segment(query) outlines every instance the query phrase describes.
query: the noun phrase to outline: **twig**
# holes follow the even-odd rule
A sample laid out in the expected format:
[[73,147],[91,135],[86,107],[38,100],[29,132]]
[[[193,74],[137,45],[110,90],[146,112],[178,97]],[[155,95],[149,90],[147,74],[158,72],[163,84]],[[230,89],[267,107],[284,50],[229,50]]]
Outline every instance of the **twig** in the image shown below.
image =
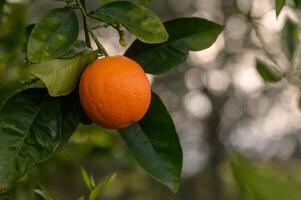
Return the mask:
[[109,25],[105,24],[101,24],[97,25],[91,28],[94,30],[100,28],[105,28]]
[[[85,43],[86,41],[87,46],[91,48],[92,47],[91,44],[89,33],[87,26],[87,20],[82,12],[83,23],[84,25]],[[85,0],[80,0],[82,5],[85,10],[86,10],[86,7]]]
[[88,17],[89,17],[86,10],[81,3],[81,0],[76,0],[77,3],[82,13],[82,14],[86,21],[86,28],[89,33],[96,44],[98,48],[99,53],[105,56],[109,56],[109,55],[106,51],[102,44],[99,42],[90,25],[88,22]]
[[266,48],[266,44],[263,37],[262,36],[257,26],[254,22],[255,21],[251,20],[252,27],[254,28],[256,36],[257,36],[259,40],[262,45],[262,48],[267,57],[272,61],[274,65],[270,65],[270,67],[271,67],[276,71],[283,77],[285,76],[285,74],[279,66],[277,62],[274,58],[269,52]]

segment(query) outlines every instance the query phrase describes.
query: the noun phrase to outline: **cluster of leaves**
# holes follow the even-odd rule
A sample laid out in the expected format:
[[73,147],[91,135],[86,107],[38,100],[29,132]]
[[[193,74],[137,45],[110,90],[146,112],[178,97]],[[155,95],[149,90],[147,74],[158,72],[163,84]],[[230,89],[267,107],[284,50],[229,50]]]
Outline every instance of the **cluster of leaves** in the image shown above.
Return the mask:
[[5,4],[5,1],[2,0],[0,3],[0,39],[0,74],[1,72],[1,65],[11,60],[15,57],[16,57],[16,49],[20,48],[20,43],[22,43],[22,38],[23,40],[24,34],[19,30],[22,29],[25,24],[25,12],[24,5],[18,4]]
[[[90,174],[88,173],[86,169],[82,166],[81,168],[81,172],[82,178],[86,186],[89,190],[89,194],[87,198],[83,195],[77,200],[85,200],[85,199],[91,200],[95,200],[99,197],[109,188],[116,177],[116,174],[114,174],[110,177],[107,178],[101,182],[96,185],[95,182],[94,177]],[[35,195],[35,199],[40,200],[54,200],[54,198],[52,197],[46,192],[40,189],[35,189],[37,190],[34,190]]]
[[[192,17],[175,19],[164,23],[150,10],[140,5],[125,1],[116,1],[106,4],[91,12],[86,10],[83,0],[66,1],[68,6],[51,10],[35,24],[29,25],[26,29],[27,40],[25,46],[27,65],[19,69],[18,77],[14,80],[0,84],[0,133],[1,137],[0,146],[0,192],[5,192],[13,186],[33,166],[48,159],[60,146],[67,142],[70,137],[80,123],[87,124],[91,123],[83,111],[80,104],[77,89],[79,77],[85,66],[102,55],[108,55],[93,32],[89,23],[90,18],[97,19],[99,23],[111,26],[120,32],[121,26],[137,37],[137,38],[124,55],[138,61],[147,73],[160,74],[184,62],[187,58],[189,51],[198,51],[209,47],[223,30],[223,26],[205,19]],[[162,101],[157,94],[153,93],[150,107],[143,119],[127,128],[119,130],[130,152],[144,170],[174,191],[178,189],[182,165],[182,152],[177,133],[172,120]],[[78,17],[74,11],[80,7],[85,26],[86,42],[78,40],[79,26]],[[98,51],[90,48],[90,35],[98,46]],[[98,188],[93,186],[93,190]]]
[[[284,76],[290,82],[300,87],[301,85],[300,72],[300,64],[299,57],[300,51],[299,47],[301,43],[300,36],[300,26],[289,18],[287,18],[284,26],[280,35],[281,43],[282,50],[287,58],[290,64],[289,69],[286,73],[282,72],[281,67],[276,65],[278,64],[275,62],[272,64],[268,64],[265,62],[257,60],[256,68],[258,72],[264,81],[269,82],[276,82],[280,81]],[[286,2],[283,0],[276,0],[275,3],[277,16],[278,16]],[[298,7],[300,2],[296,0],[293,5],[294,7]]]
[[254,199],[259,200],[296,200],[301,199],[301,195],[300,186],[296,183],[279,173],[270,169],[269,167],[261,165],[256,165],[240,155],[234,155],[231,159],[231,168],[235,179],[242,192],[242,195],[244,199],[250,200]]
[[[82,177],[86,185],[90,192],[89,197],[86,199],[92,200],[96,200],[97,198],[98,197],[102,195],[105,190],[109,188],[113,181],[116,177],[116,174],[114,174],[110,177],[101,182],[96,185],[93,176],[88,174],[88,173],[84,167],[81,167],[81,171]],[[82,196],[78,199],[81,200],[85,200],[85,196]]]
[[284,0],[275,0],[275,5],[276,15],[278,16],[280,13],[285,4],[287,4],[292,5],[292,6],[297,8],[301,8],[301,1],[299,0],[290,0],[292,1]]
[[[256,165],[239,155],[234,155],[231,161],[231,165],[234,177],[240,188],[245,199],[272,200],[296,200],[301,198],[300,186],[296,183],[290,180],[284,176],[264,166]],[[300,25],[289,18],[287,18],[280,34],[281,48],[286,57],[289,62],[289,69],[285,74],[276,63],[270,64],[257,59],[256,66],[257,71],[264,81],[271,83],[275,83],[285,78],[291,83],[301,88],[300,50],[301,39],[300,38]],[[300,9],[301,1],[299,0],[288,1],[284,0],[275,0],[275,8],[277,18],[286,3],[295,8]],[[301,109],[301,104],[298,105]]]

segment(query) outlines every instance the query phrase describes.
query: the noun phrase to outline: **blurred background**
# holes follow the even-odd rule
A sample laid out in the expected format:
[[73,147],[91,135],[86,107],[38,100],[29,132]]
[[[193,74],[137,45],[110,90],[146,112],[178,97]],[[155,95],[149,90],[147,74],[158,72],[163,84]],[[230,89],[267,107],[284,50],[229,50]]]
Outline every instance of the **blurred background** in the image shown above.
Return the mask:
[[[225,25],[225,30],[210,48],[199,52],[190,52],[187,62],[163,75],[150,78],[154,91],[160,95],[171,114],[179,133],[184,155],[184,162],[181,185],[178,193],[174,194],[164,186],[155,181],[138,166],[128,153],[125,145],[117,132],[100,128],[94,125],[80,127],[67,145],[59,149],[54,156],[42,164],[33,168],[27,176],[9,193],[0,198],[24,200],[32,198],[32,190],[39,187],[43,188],[55,199],[73,200],[88,192],[80,176],[80,166],[83,165],[98,181],[116,172],[118,174],[111,187],[107,190],[102,199],[107,200],[235,200],[251,199],[268,200],[300,199],[301,179],[301,138],[299,133],[301,128],[301,114],[299,108],[299,88],[285,80],[272,84],[266,84],[257,73],[255,66],[257,58],[277,64],[284,72],[290,69],[298,69],[299,63],[290,63],[282,49],[281,38],[285,23],[288,18],[299,26],[301,21],[301,11],[286,5],[277,20],[273,0],[158,0],[146,5],[159,15],[163,21],[178,17],[189,16],[202,17]],[[16,75],[16,68],[24,63],[24,56],[21,52],[24,41],[24,30],[27,25],[34,22],[49,9],[65,5],[53,0],[0,0],[0,80],[13,79]],[[122,54],[127,49],[120,46],[118,42],[118,35],[112,28],[96,30],[100,40],[108,50],[110,55]],[[90,0],[87,7],[92,10],[98,7],[101,2]],[[126,35],[129,43],[134,40],[131,35]],[[295,78],[294,83],[300,79]]]

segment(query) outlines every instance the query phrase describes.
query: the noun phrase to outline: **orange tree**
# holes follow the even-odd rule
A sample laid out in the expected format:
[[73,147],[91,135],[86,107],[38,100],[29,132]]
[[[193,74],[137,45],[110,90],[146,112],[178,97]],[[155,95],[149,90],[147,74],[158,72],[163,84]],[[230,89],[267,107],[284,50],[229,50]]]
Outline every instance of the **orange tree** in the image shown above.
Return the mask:
[[[121,45],[125,45],[124,35],[127,30],[137,38],[130,46],[124,55],[138,63],[146,73],[157,75],[163,73],[186,61],[189,51],[198,51],[209,47],[223,30],[223,26],[202,18],[192,17],[178,18],[162,23],[155,13],[143,6],[143,2],[135,3],[127,1],[111,1],[94,10],[86,10],[85,0],[60,0],[67,4],[62,7],[53,9],[43,16],[34,24],[28,25],[25,31],[26,40],[23,50],[26,58],[24,66],[19,67],[18,77],[12,81],[2,81],[0,89],[0,188],[1,193],[8,191],[25,175],[30,168],[48,159],[58,148],[66,143],[79,124],[88,124],[92,123],[82,108],[79,98],[78,87],[82,71],[92,62],[110,56],[93,31],[92,22],[98,24],[98,28],[113,27],[119,35],[119,41]],[[120,134],[132,155],[141,167],[154,178],[174,191],[178,189],[182,165],[182,152],[177,133],[171,117],[158,95],[152,92],[150,104],[146,113],[140,121],[137,117],[128,127],[119,129]],[[119,101],[110,102],[105,108],[111,112],[119,112],[119,103],[123,101],[122,97],[112,91],[113,98],[120,98]],[[126,87],[122,93],[132,97],[129,107],[135,106],[140,98],[135,99],[135,87],[128,91]],[[125,73],[121,80],[116,80],[121,84],[135,78],[133,73]],[[85,36],[84,40],[79,39],[79,20],[82,20]],[[110,86],[110,78],[119,76],[110,75],[105,77],[99,74],[101,81]],[[85,92],[82,97],[89,98],[92,92]],[[97,50],[92,49],[91,42],[96,44]],[[97,65],[99,73],[103,72],[101,65]],[[99,90],[98,98],[104,97]],[[131,113],[120,113],[125,116]],[[2,0],[1,7],[6,2]],[[121,112],[129,112],[132,110],[125,110]],[[114,73],[121,73],[118,69]],[[88,101],[85,106],[90,106]],[[110,95],[109,89],[106,95]],[[78,10],[80,15],[75,14]],[[110,119],[113,124],[114,119]]]

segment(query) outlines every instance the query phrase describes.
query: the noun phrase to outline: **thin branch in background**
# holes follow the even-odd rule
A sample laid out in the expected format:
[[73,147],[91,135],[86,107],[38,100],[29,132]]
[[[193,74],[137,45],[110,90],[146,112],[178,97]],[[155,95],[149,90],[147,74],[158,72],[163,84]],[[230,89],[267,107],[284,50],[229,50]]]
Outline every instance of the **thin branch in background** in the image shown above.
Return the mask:
[[273,56],[269,52],[266,48],[267,44],[265,43],[264,38],[263,38],[257,25],[257,24],[261,25],[259,23],[255,23],[252,19],[251,21],[252,27],[254,30],[256,35],[260,42],[262,46],[262,48],[265,54],[270,60],[274,65],[270,65],[270,67],[271,67],[276,71],[283,77],[287,76],[286,75],[281,68],[278,63]]
[[263,37],[262,36],[259,30],[258,25],[262,25],[258,22],[254,20],[261,20],[259,19],[270,11],[271,10],[268,10],[261,15],[261,17],[253,17],[251,13],[253,9],[253,1],[251,4],[250,10],[248,14],[248,18],[251,24],[253,29],[254,29],[255,33],[261,44],[263,50],[266,55],[274,65],[270,65],[270,67],[271,67],[276,71],[283,77],[287,76],[286,75],[282,70],[278,63],[274,58],[269,52],[266,48],[267,45],[266,44]]

